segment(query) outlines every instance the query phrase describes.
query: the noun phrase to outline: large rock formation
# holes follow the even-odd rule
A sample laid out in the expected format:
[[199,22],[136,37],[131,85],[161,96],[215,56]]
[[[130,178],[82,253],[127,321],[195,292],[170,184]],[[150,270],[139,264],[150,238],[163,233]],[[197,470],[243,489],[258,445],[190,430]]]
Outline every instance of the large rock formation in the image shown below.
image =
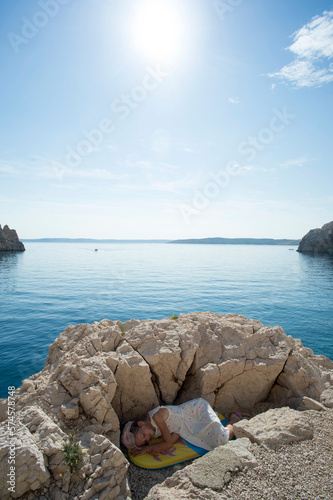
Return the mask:
[[25,251],[25,248],[22,242],[20,242],[17,234],[15,230],[8,227],[8,225],[5,225],[3,229],[2,228],[0,224],[0,251]]
[[327,254],[333,255],[333,221],[326,224],[320,229],[319,228],[310,230],[302,239],[300,243],[297,251],[302,253]]
[[[235,409],[250,409],[258,402],[268,400],[279,406],[291,401],[302,409],[302,403],[317,405],[319,409],[330,406],[333,386],[333,363],[323,356],[316,356],[299,341],[287,335],[281,327],[264,326],[260,321],[233,314],[221,315],[205,312],[179,315],[179,319],[114,321],[107,320],[67,327],[51,345],[44,369],[25,380],[15,393],[16,438],[21,445],[17,461],[23,456],[26,464],[35,463],[35,475],[29,477],[25,466],[16,469],[16,499],[25,494],[28,500],[36,498],[87,499],[125,499],[129,497],[126,475],[128,463],[119,448],[120,426],[129,419],[139,418],[156,405],[178,403],[202,396],[218,411],[225,415]],[[66,469],[60,449],[70,434],[75,435],[86,452],[80,474],[71,475]],[[4,436],[0,465],[0,497],[6,500],[9,496],[5,480],[11,451]],[[7,401],[0,402],[0,438],[8,433]]]

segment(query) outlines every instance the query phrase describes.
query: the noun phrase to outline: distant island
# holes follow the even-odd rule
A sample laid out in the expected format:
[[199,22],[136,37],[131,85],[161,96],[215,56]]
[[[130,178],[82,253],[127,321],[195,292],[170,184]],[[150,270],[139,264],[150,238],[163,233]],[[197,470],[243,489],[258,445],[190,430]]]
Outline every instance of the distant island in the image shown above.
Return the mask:
[[25,248],[23,244],[19,239],[17,233],[14,229],[10,229],[8,225],[6,225],[2,228],[0,224],[0,251],[20,252],[24,252]]
[[295,246],[299,245],[300,240],[284,239],[275,239],[265,238],[261,239],[253,238],[223,238],[218,237],[214,238],[190,239],[171,240],[163,239],[135,239],[131,240],[119,239],[103,239],[81,238],[51,238],[29,239],[22,239],[22,241],[27,242],[52,243],[101,243],[99,244],[108,243],[126,243],[133,244],[138,243],[181,244],[222,244],[245,245],[278,245]]
[[102,239],[80,238],[41,238],[39,239],[22,239],[22,241],[27,242],[53,243],[167,243],[171,240],[161,240],[153,239],[149,240],[137,239],[130,240],[120,239]]
[[282,239],[258,238],[226,238],[216,237],[214,238],[190,239],[185,239],[179,240],[169,241],[169,243],[176,244],[221,244],[244,245],[280,245],[297,246],[301,240]]

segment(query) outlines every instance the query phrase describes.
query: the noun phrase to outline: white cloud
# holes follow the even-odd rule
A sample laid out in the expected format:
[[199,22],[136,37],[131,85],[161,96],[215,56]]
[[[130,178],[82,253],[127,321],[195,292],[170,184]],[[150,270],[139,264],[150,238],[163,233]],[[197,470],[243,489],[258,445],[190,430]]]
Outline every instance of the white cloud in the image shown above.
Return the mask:
[[308,23],[292,35],[294,42],[286,49],[293,53],[295,58],[292,62],[285,66],[279,71],[275,73],[271,73],[267,76],[278,78],[286,82],[292,83],[295,87],[318,87],[333,81],[333,64],[329,61],[333,56],[333,11],[324,11],[321,16],[316,16]]
[[229,102],[233,104],[238,104],[240,103],[240,99],[237,97],[229,97]]
[[290,159],[284,162],[279,164],[279,167],[286,168],[298,166],[302,166],[307,163],[310,163],[314,161],[313,159],[306,157],[308,156],[304,156],[299,158],[294,159]]
[[241,172],[245,173],[252,172],[275,172],[276,170],[276,168],[266,168],[262,166],[256,165],[245,165],[247,166],[240,167]]

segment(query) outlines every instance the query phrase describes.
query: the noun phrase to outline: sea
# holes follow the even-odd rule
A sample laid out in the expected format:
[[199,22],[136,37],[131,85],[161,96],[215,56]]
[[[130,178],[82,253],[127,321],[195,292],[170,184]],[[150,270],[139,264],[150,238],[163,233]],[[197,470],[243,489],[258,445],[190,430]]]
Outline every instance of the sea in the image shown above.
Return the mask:
[[295,246],[140,243],[94,243],[25,242],[26,251],[22,253],[0,252],[0,398],[8,397],[8,387],[19,387],[23,379],[43,369],[50,345],[68,325],[98,321],[105,319],[125,321],[131,319],[160,319],[176,314],[203,311],[211,311],[218,314],[235,313],[259,320],[265,325],[280,325],[287,334],[299,339],[316,354],[323,354],[333,360],[333,257],[299,254]]

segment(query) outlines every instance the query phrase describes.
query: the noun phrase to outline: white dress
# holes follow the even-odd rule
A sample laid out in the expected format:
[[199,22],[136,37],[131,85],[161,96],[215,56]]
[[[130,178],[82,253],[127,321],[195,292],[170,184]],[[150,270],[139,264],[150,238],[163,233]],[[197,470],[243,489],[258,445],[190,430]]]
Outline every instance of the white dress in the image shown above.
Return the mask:
[[[229,439],[229,429],[224,427],[221,423],[217,415],[211,407],[208,402],[201,398],[198,398],[177,406],[173,405],[164,406],[169,410],[169,416],[165,422],[171,434],[173,432],[180,434],[180,437],[185,439],[194,445],[208,450],[212,450],[216,447],[227,443]],[[155,429],[155,437],[161,436],[160,430],[152,417],[161,407],[159,407],[150,411],[148,414]]]

